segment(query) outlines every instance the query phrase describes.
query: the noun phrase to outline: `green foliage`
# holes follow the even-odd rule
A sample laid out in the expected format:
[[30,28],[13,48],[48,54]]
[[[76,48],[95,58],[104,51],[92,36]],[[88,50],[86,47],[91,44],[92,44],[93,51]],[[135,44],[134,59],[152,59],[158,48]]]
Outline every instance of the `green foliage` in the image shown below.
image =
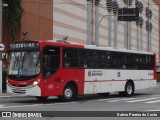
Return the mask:
[[3,0],[4,3],[8,4],[8,7],[6,7],[7,19],[8,26],[9,30],[9,36],[11,40],[12,41],[16,40],[15,39],[16,34],[19,27],[20,27],[22,14],[23,14],[24,10],[21,5],[21,0]]

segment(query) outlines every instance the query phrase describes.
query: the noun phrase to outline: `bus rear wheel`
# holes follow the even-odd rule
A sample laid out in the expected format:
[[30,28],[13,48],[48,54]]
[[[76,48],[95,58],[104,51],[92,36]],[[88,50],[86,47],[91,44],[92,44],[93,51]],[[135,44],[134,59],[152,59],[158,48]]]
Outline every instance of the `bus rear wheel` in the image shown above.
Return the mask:
[[119,95],[122,96],[130,97],[131,96],[134,94],[134,86],[132,82],[127,82],[125,86],[125,91],[123,92],[119,92]]
[[58,97],[60,98],[60,100],[65,102],[69,102],[75,100],[75,99],[77,96],[76,90],[74,86],[71,84],[67,84],[69,85],[66,85],[63,91],[63,95]]

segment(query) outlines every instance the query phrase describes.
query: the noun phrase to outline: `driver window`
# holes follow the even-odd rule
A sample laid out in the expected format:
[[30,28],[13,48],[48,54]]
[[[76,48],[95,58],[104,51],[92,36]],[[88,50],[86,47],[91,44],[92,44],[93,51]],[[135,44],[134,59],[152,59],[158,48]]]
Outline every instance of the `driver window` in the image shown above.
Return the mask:
[[42,60],[43,68],[43,74],[44,78],[47,78],[54,74],[58,69],[60,64],[60,48],[58,47],[51,47],[49,46],[45,48],[43,52],[43,62]]

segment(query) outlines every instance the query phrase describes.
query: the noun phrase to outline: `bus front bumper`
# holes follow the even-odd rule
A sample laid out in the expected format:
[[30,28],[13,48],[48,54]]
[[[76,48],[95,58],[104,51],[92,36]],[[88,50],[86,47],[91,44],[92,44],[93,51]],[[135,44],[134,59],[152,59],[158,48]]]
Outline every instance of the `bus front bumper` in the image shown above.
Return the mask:
[[41,90],[39,86],[38,85],[31,87],[26,86],[28,87],[19,87],[13,86],[7,83],[7,93],[18,94],[22,94],[30,96],[41,96]]

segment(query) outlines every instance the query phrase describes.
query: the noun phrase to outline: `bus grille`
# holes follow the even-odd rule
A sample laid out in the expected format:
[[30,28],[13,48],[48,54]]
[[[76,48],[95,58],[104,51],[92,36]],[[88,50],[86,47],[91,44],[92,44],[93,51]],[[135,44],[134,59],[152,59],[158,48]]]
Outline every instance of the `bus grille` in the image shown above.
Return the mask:
[[12,84],[12,86],[17,87],[27,87],[27,85],[19,85],[17,86]]
[[25,94],[26,92],[26,90],[22,89],[14,89],[16,88],[12,89],[12,92],[15,93],[20,93]]

